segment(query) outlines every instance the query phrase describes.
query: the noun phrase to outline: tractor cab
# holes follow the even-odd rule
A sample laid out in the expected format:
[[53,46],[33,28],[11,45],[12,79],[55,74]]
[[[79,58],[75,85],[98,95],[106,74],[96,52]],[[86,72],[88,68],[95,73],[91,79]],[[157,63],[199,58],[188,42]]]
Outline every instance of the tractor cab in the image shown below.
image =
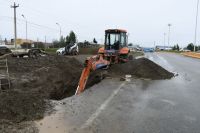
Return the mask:
[[130,51],[128,47],[127,46],[128,39],[126,34],[127,32],[126,30],[116,29],[107,29],[109,30],[105,30],[105,42],[104,47],[100,48],[98,52],[99,55],[103,55],[103,57],[104,59],[109,61],[114,64],[120,62],[127,62],[128,60],[129,53]]
[[127,37],[126,33],[128,33],[124,30],[116,29],[109,29],[105,31],[105,50],[120,50],[122,48],[127,46]]

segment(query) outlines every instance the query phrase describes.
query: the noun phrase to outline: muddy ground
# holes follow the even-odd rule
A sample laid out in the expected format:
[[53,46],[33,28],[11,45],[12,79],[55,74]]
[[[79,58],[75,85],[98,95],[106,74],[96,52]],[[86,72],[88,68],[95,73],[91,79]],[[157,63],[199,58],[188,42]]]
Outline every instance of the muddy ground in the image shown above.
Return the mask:
[[[7,126],[15,130],[17,127],[12,125],[18,125],[27,121],[32,121],[42,119],[46,113],[51,113],[53,104],[49,100],[58,100],[74,95],[77,86],[83,67],[82,63],[75,58],[71,57],[56,56],[50,55],[52,56],[41,57],[33,59],[34,58],[18,58],[8,57],[8,63],[9,71],[11,79],[11,89],[7,89],[0,92],[0,132],[4,132]],[[170,79],[174,75],[161,67],[149,60],[144,58],[140,59],[131,61],[127,63],[123,64],[119,64],[111,66],[108,70],[99,70],[91,73],[90,77],[87,84],[87,88],[88,88],[101,81],[104,76],[101,74],[107,72],[106,76],[117,77],[121,77],[126,74],[130,74],[134,76],[139,78],[160,79]]]
[[[6,89],[6,86],[3,86],[3,90],[0,93],[0,122],[1,124],[0,129],[0,133],[4,128],[4,122],[6,126],[10,123],[20,123],[26,121],[31,121],[44,118],[44,114],[52,111],[52,105],[49,100],[58,100],[74,95],[79,79],[83,66],[77,59],[57,56],[47,56],[45,57],[40,57],[36,59],[26,58],[18,58],[8,57],[8,63],[9,71],[11,82],[11,89]],[[88,87],[99,82],[101,78],[98,78],[98,73],[94,72],[91,77],[95,80],[89,80]],[[14,128],[16,127],[10,126]]]

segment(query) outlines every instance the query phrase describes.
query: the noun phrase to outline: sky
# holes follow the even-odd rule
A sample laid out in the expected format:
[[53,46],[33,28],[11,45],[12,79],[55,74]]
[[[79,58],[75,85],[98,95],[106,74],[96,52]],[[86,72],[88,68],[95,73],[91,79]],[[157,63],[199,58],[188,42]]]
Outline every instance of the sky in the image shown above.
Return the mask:
[[[166,40],[165,45],[168,45],[168,23],[172,24],[170,38],[170,45],[178,44],[182,47],[186,46],[189,43],[194,42],[195,17],[197,5],[197,0],[0,0],[0,34],[1,38],[13,38],[14,34],[13,9],[9,7],[15,2],[20,5],[17,9],[17,34],[18,38],[25,38],[25,20],[22,16],[22,14],[25,16],[28,22],[28,39],[44,41],[46,36],[48,42],[59,38],[59,27],[56,23],[60,24],[62,31],[62,35],[65,36],[72,30],[76,33],[79,42],[85,40],[92,41],[95,37],[99,43],[103,43],[104,39],[104,33],[105,29],[115,28],[126,29],[129,34],[129,41],[135,44],[139,44],[142,46],[151,47],[155,45],[164,45],[164,33],[166,33]],[[199,25],[197,35],[197,43],[200,43],[200,18],[199,20]]]

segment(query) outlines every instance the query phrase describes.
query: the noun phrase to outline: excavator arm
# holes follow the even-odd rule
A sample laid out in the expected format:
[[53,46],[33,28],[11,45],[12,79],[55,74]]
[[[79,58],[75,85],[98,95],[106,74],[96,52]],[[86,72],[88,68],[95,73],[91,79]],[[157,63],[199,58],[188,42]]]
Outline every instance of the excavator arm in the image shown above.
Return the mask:
[[103,55],[97,55],[95,56],[94,56],[87,58],[85,62],[85,66],[82,72],[78,85],[75,95],[78,95],[83,92],[87,83],[87,81],[89,77],[91,71],[95,71],[95,70],[104,68],[108,66],[109,66],[110,62],[106,60],[103,59]]

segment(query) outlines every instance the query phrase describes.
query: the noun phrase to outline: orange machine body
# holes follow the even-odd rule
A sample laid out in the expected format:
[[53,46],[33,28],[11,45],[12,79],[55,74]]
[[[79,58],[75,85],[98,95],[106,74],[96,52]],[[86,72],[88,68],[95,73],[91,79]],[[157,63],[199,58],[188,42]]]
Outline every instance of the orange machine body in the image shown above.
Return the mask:
[[94,70],[105,68],[112,64],[127,62],[128,60],[128,55],[130,51],[127,46],[128,38],[126,34],[127,32],[126,30],[118,29],[107,29],[109,30],[105,30],[105,42],[104,47],[100,48],[98,51],[98,55],[93,56],[86,59],[85,64],[85,68],[83,69],[75,95],[77,95],[84,91],[87,81],[91,71],[96,71]]

